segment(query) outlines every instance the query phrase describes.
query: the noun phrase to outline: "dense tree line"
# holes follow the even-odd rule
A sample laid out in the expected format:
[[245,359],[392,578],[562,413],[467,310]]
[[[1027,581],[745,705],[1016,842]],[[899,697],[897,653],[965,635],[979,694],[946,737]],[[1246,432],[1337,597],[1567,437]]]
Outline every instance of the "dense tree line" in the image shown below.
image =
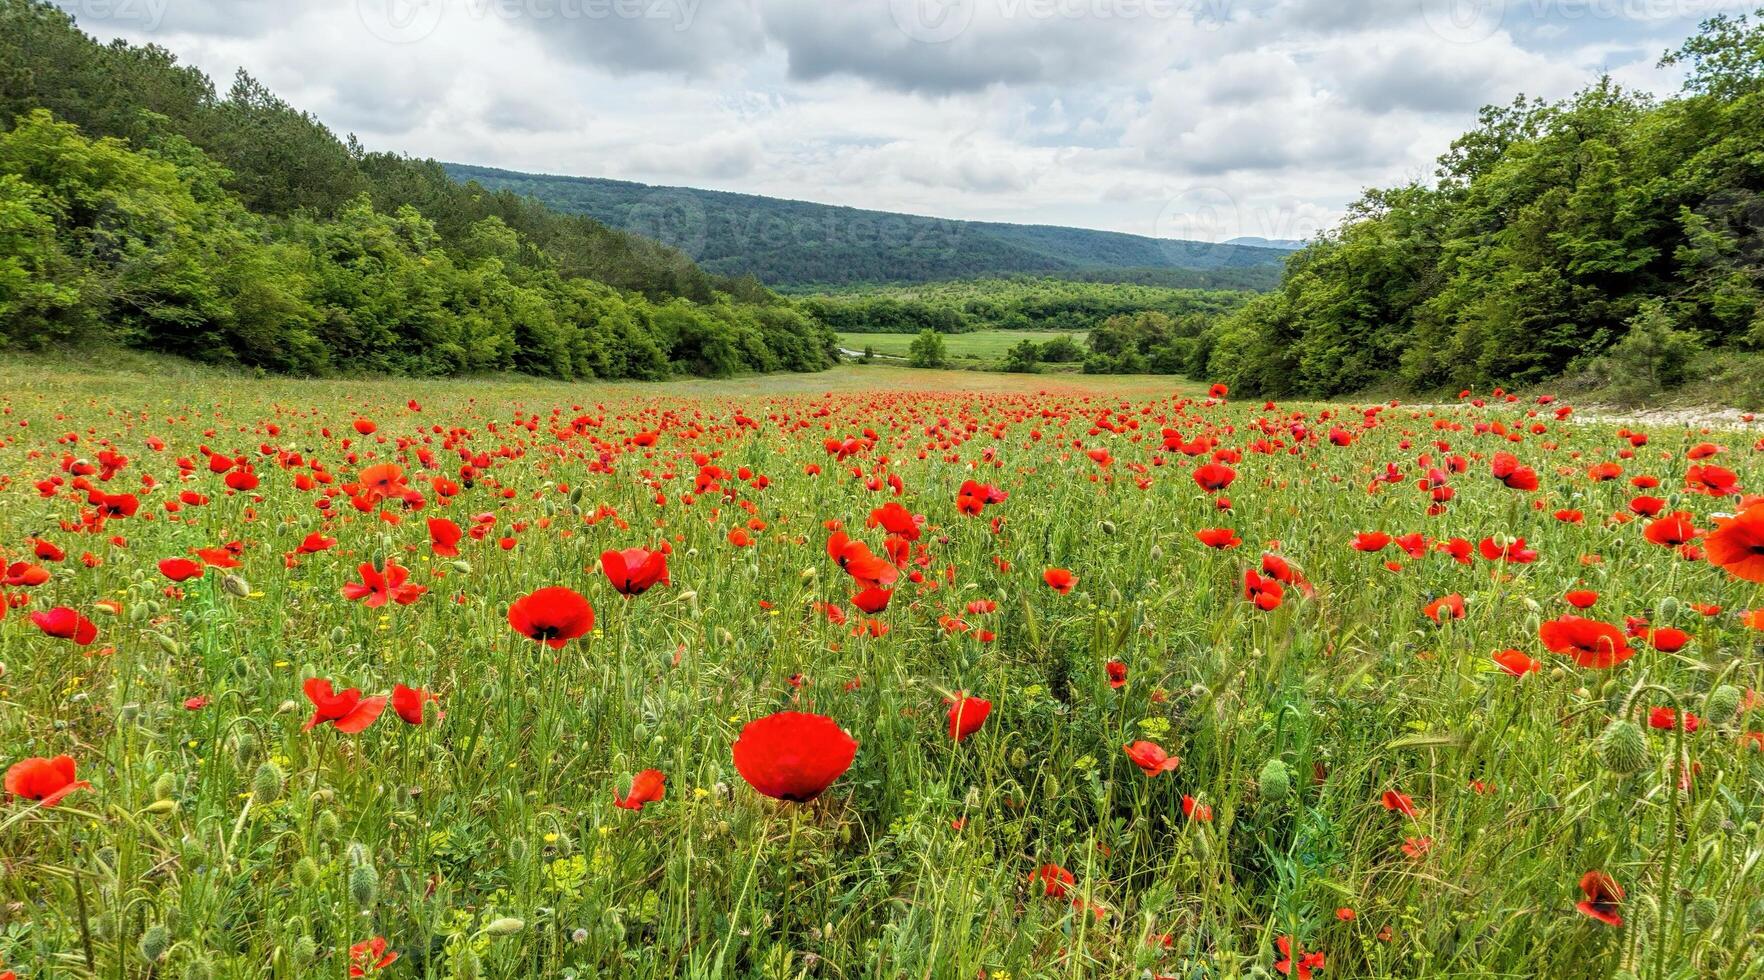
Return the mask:
[[1294,256],[1280,286],[1193,340],[1190,354],[1204,347],[1206,374],[1248,394],[1327,396],[1385,385],[1415,390],[1538,382],[1571,370],[1681,375],[1688,355],[1699,348],[1764,348],[1764,25],[1741,17],[1715,17],[1665,62],[1688,68],[1687,88],[1677,97],[1657,101],[1603,80],[1556,104],[1524,99],[1483,110],[1479,124],[1441,156],[1435,181],[1367,192],[1341,226]]
[[448,163],[448,171],[461,180],[528,195],[561,210],[585,215],[681,248],[710,270],[730,275],[750,275],[778,289],[804,290],[867,285],[920,283],[1022,274],[1142,282],[1180,288],[1268,289],[1277,282],[1285,251],[1236,245],[1169,241],[1119,233],[1049,226],[960,221],[698,189],[649,186],[625,181],[534,174]]
[[78,30],[69,15],[39,0],[0,0],[0,342],[33,343],[111,341],[203,359],[298,372],[367,371],[431,374],[513,369],[554,377],[656,378],[676,372],[721,375],[748,370],[817,370],[833,362],[836,340],[827,328],[752,281],[710,276],[675,250],[579,216],[559,214],[528,198],[458,184],[435,162],[363,150],[241,73],[223,97],[203,75],[157,46],[101,45]]
[[1090,283],[1043,277],[1019,277],[1003,279],[958,281],[910,287],[880,288],[805,297],[801,307],[836,331],[856,333],[917,333],[925,329],[947,334],[1000,329],[1084,332],[1095,329],[1112,317],[1155,311],[1170,317],[1203,316],[1211,318],[1240,307],[1253,295],[1244,291],[1181,289],[1113,283]]

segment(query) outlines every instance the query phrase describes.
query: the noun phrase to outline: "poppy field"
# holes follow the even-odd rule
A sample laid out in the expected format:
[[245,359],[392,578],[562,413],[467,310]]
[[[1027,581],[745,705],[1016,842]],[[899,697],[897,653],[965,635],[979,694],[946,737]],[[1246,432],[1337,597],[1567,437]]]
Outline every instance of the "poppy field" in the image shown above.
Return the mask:
[[786,390],[404,381],[369,384],[226,379],[188,385],[102,375],[9,385],[0,396],[0,769],[0,977],[961,977],[1764,977],[1764,669],[1764,428],[1679,429],[1590,422],[1550,395],[1467,394],[1452,405],[1269,403],[1191,387],[895,390]]

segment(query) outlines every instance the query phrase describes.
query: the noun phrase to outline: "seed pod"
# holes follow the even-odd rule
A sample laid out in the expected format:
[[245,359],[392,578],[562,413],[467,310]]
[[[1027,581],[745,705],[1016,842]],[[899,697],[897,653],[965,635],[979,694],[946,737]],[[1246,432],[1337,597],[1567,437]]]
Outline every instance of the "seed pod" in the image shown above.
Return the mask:
[[214,973],[213,964],[205,957],[200,956],[191,960],[186,966],[183,973],[183,980],[212,980]]
[[338,819],[332,811],[327,810],[320,813],[317,823],[318,836],[322,839],[329,839],[335,837],[340,831],[340,825]]
[[293,950],[293,957],[297,963],[304,965],[312,962],[316,959],[318,951],[317,941],[308,935],[303,935],[296,940]]
[[1113,536],[1116,532],[1116,525],[1110,520],[1105,519],[1100,522],[1099,527],[1103,534]]
[[1022,768],[1028,764],[1028,758],[1026,753],[1020,746],[1013,748],[1010,757],[1010,764],[1015,768]]
[[138,947],[141,954],[149,963],[158,963],[170,948],[171,938],[169,931],[161,924],[155,924],[144,931],[138,942]]
[[243,598],[248,596],[251,592],[250,584],[244,577],[235,573],[229,573],[221,579],[222,587],[233,596]]
[[351,841],[346,848],[347,859],[352,866],[358,866],[371,864],[372,856],[370,849],[359,841]]
[[1272,801],[1284,799],[1290,791],[1290,774],[1284,762],[1277,758],[1270,758],[1263,766],[1258,776],[1258,789],[1261,796]]
[[376,904],[378,887],[377,873],[371,865],[363,864],[356,866],[351,872],[349,878],[349,888],[351,897],[357,907],[364,910],[370,909]]
[[1711,691],[1707,697],[1704,711],[1707,718],[1712,724],[1719,725],[1725,724],[1733,718],[1738,711],[1743,695],[1738,687],[1724,684]]
[[1625,775],[1638,772],[1648,764],[1648,751],[1644,735],[1639,727],[1627,719],[1621,718],[1613,721],[1599,737],[1596,746],[1600,760],[1608,771]]
[[1719,904],[1716,899],[1710,896],[1699,896],[1690,903],[1689,910],[1689,917],[1698,929],[1707,929],[1715,923],[1720,911]]
[[503,917],[494,920],[484,927],[483,933],[494,936],[506,936],[518,933],[523,929],[525,924],[522,919],[511,917]]
[[144,808],[143,812],[155,815],[166,815],[174,812],[179,808],[177,803],[174,799],[165,798],[156,800]]
[[173,773],[165,772],[156,778],[153,787],[153,795],[156,800],[163,800],[171,798],[176,788],[176,778]]
[[1679,611],[1679,600],[1672,596],[1664,596],[1657,602],[1655,611],[1657,619],[1662,622],[1669,622],[1676,618]]
[[254,798],[260,803],[268,803],[280,797],[284,787],[284,775],[275,763],[267,761],[258,767],[253,777],[252,790]]

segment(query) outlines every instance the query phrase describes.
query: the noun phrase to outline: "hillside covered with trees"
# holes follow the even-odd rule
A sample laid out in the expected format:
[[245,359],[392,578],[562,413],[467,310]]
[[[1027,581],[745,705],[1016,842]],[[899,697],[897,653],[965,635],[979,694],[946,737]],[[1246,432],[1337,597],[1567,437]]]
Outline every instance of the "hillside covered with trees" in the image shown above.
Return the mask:
[[527,195],[557,210],[588,215],[614,227],[632,230],[684,250],[706,269],[728,275],[751,276],[778,290],[807,290],[866,284],[907,284],[1028,274],[1194,288],[1264,289],[1276,284],[1287,249],[1173,240],[1066,227],[951,220],[741,194],[592,178],[542,175],[449,163],[446,170],[460,180]]
[[368,150],[285,103],[242,71],[223,95],[207,77],[156,45],[98,44],[61,10],[39,0],[0,0],[0,343],[110,343],[277,371],[444,374],[512,369],[552,377],[658,378],[677,372],[722,376],[740,371],[818,370],[836,359],[833,333],[756,283],[710,275],[678,251],[582,216],[561,214],[520,195],[458,184],[435,162]]
[[1764,22],[1718,15],[1664,62],[1689,70],[1685,90],[1661,101],[1601,79],[1571,98],[1553,104],[1522,98],[1483,110],[1478,127],[1462,136],[1439,160],[1435,181],[1366,192],[1342,225],[1294,256],[1278,289],[1222,320],[1194,342],[1208,374],[1247,394],[1328,396],[1378,387],[1421,390],[1539,382],[1571,371],[1653,388],[1683,381],[1699,351],[1746,352],[1764,345]]

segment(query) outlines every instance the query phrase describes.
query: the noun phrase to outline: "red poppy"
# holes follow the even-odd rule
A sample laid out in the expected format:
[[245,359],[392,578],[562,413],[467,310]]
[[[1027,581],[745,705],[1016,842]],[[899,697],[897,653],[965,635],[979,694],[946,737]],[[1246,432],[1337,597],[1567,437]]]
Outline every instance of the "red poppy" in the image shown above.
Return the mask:
[[628,793],[621,798],[615,788],[615,806],[635,811],[641,811],[646,804],[662,801],[665,795],[665,774],[655,769],[644,769],[633,777]]
[[1118,689],[1126,685],[1128,677],[1128,667],[1123,661],[1113,659],[1105,663],[1105,670],[1110,688]]
[[[350,946],[350,957],[349,976],[353,978],[362,977],[385,968],[400,958],[397,952],[387,950],[388,941],[381,937],[375,938]],[[357,428],[361,428],[361,420],[357,421]]]
[[6,568],[4,577],[0,584],[16,587],[34,587],[47,583],[51,577],[49,571],[40,566],[21,561],[14,563]]
[[1042,578],[1046,584],[1062,595],[1070,593],[1078,581],[1077,576],[1065,568],[1049,568],[1044,571]]
[[1465,600],[1462,595],[1455,593],[1432,600],[1424,608],[1424,614],[1436,623],[1442,623],[1448,619],[1453,620],[1463,619],[1466,614]]
[[733,761],[739,773],[758,793],[776,799],[805,803],[814,800],[851,767],[859,744],[830,718],[816,714],[788,711],[775,713],[747,723],[733,746]]
[[1228,466],[1215,462],[1196,467],[1193,474],[1194,481],[1207,493],[1216,493],[1227,489],[1236,478],[1237,474],[1235,470]]
[[[1669,707],[1657,706],[1650,710],[1648,723],[1651,728],[1669,731],[1680,727],[1679,714]],[[1700,727],[1701,719],[1693,713],[1685,712],[1683,716],[1682,727],[1687,734],[1696,732]]]
[[[421,726],[424,722],[424,705],[430,701],[439,701],[439,696],[419,688],[413,688],[400,683],[395,686],[390,702],[396,714],[404,721],[413,726]],[[443,716],[437,711],[437,719]]]
[[386,696],[363,697],[360,689],[352,688],[336,693],[330,680],[319,678],[307,679],[303,686],[304,695],[314,704],[314,714],[303,727],[302,731],[308,731],[321,724],[330,723],[341,733],[356,734],[371,726],[383,711],[388,701]]
[[1689,642],[1691,638],[1686,631],[1672,627],[1660,627],[1647,630],[1646,639],[1655,649],[1667,653],[1676,652],[1684,648]]
[[1527,547],[1525,538],[1515,538],[1504,544],[1498,542],[1492,537],[1486,537],[1479,543],[1479,550],[1485,559],[1491,561],[1497,560],[1517,564],[1527,564],[1537,560],[1538,552]]
[[671,585],[667,564],[667,555],[661,551],[651,551],[641,547],[621,550],[607,550],[600,555],[601,569],[615,590],[627,597],[639,596],[657,584]]
[[1581,589],[1568,591],[1564,595],[1564,600],[1573,607],[1583,610],[1589,608],[1596,603],[1599,597],[1599,593],[1592,590]]
[[595,614],[588,600],[573,590],[559,585],[540,589],[516,600],[509,608],[508,621],[515,631],[535,641],[544,643],[555,649],[561,649],[568,641],[588,634],[594,626]]
[[1578,911],[1604,924],[1621,928],[1623,920],[1618,913],[1624,897],[1624,890],[1611,876],[1602,871],[1589,870],[1580,879],[1579,886],[1586,898],[1575,905]]
[[1181,804],[1182,812],[1186,817],[1203,822],[1210,822],[1213,816],[1211,806],[1199,803],[1192,795],[1182,795]]
[[427,587],[408,583],[409,570],[389,559],[383,570],[377,568],[371,563],[363,563],[357,567],[362,580],[358,583],[346,583],[342,588],[342,595],[352,601],[365,600],[364,605],[368,608],[380,608],[390,601],[402,605],[411,605],[427,592]]
[[949,702],[948,720],[950,737],[958,742],[979,730],[989,715],[993,705],[989,700],[968,696],[963,692],[958,692]]
[[1491,474],[1508,488],[1525,491],[1536,491],[1539,486],[1537,474],[1532,468],[1523,466],[1513,454],[1504,452],[1496,452],[1491,461]]
[[1208,547],[1223,550],[1237,547],[1242,544],[1242,540],[1237,535],[1233,528],[1212,528],[1197,531],[1194,536],[1202,543]]
[[1130,760],[1142,770],[1147,777],[1154,777],[1163,773],[1175,771],[1180,764],[1180,759],[1167,753],[1161,746],[1149,741],[1139,740],[1122,746],[1124,751]]
[[1683,512],[1677,512],[1650,521],[1644,530],[1644,537],[1652,543],[1669,547],[1678,547],[1693,541],[1703,533],[1695,527],[1693,515]]
[[1253,569],[1246,569],[1244,575],[1244,599],[1251,601],[1262,611],[1271,611],[1279,607],[1283,600],[1284,588],[1278,580],[1262,576]]
[[460,556],[459,543],[465,534],[458,524],[446,518],[431,517],[427,519],[427,526],[430,537],[432,553],[438,557],[453,558]]
[[899,570],[890,562],[876,556],[864,542],[850,539],[842,530],[830,536],[827,547],[828,554],[839,566],[856,580],[868,587],[889,588],[898,580]]
[[296,550],[300,554],[315,554],[329,549],[337,543],[337,538],[328,537],[318,532],[312,532],[307,535]]
[[162,575],[173,582],[184,582],[203,575],[206,569],[204,564],[198,561],[182,557],[164,559],[158,562],[157,567]]
[[1553,652],[1572,656],[1581,667],[1608,668],[1630,659],[1635,654],[1622,630],[1612,625],[1571,615],[1565,615],[1541,624],[1539,635],[1545,646]]
[[853,605],[867,614],[873,615],[885,611],[889,604],[893,591],[875,588],[868,588],[853,596],[851,601]]
[[1275,969],[1283,975],[1294,976],[1300,980],[1311,980],[1313,971],[1323,969],[1325,965],[1325,955],[1320,952],[1304,952],[1302,947],[1296,948],[1291,937],[1283,935],[1276,940],[1276,945],[1282,957],[1275,965]]
[[1709,561],[1723,568],[1732,576],[1756,583],[1764,583],[1764,504],[1755,504],[1734,517],[1716,520],[1717,529],[1705,538],[1704,545]]
[[4,787],[7,792],[20,798],[38,802],[45,807],[53,807],[69,794],[77,790],[90,789],[90,783],[76,778],[76,763],[70,756],[63,755],[52,758],[33,757],[21,760],[7,769],[4,778]]
[[1033,886],[1039,883],[1045,896],[1057,898],[1066,898],[1069,889],[1075,882],[1075,877],[1068,870],[1057,864],[1047,862],[1030,874],[1030,884]]
[[1353,550],[1369,553],[1375,553],[1383,550],[1392,540],[1390,535],[1383,532],[1361,532],[1356,534],[1352,544]]
[[1508,649],[1493,654],[1493,659],[1503,672],[1515,677],[1521,677],[1528,673],[1539,672],[1543,665],[1535,659],[1520,651],[1512,649]]
[[56,638],[70,640],[80,646],[87,646],[96,641],[98,632],[95,624],[77,611],[68,607],[56,607],[46,611],[31,613],[31,620],[44,634]]
[[1400,813],[1404,816],[1412,819],[1416,817],[1411,798],[1407,795],[1391,790],[1387,790],[1382,794],[1380,802],[1386,810]]

